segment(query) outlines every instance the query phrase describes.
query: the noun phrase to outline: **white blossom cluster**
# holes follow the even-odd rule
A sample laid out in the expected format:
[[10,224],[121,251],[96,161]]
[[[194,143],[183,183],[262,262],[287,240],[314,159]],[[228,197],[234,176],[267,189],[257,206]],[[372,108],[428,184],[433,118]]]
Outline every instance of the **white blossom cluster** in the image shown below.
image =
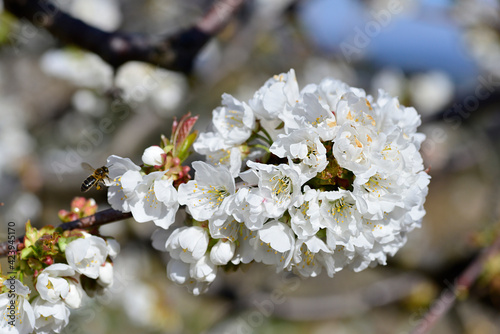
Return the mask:
[[[99,237],[83,232],[84,237],[68,243],[65,250],[67,263],[55,263],[45,268],[38,274],[35,285],[38,295],[30,303],[30,288],[17,280],[9,280],[4,283],[8,288],[11,284],[10,291],[0,294],[0,309],[3,313],[0,320],[0,333],[30,334],[34,331],[38,334],[60,333],[69,323],[70,309],[76,309],[82,306],[82,300],[86,294],[82,286],[82,276],[96,280],[98,287],[101,291],[113,285],[113,264],[108,260],[116,257],[120,248],[118,243],[113,239],[105,240]],[[11,305],[15,305],[15,310],[11,310]]]
[[[112,183],[108,189],[108,201],[112,208],[124,212],[131,212],[135,220],[140,223],[152,221],[159,227],[163,229],[167,229],[174,223],[179,204],[177,198],[177,192],[173,185],[173,179],[166,174],[166,171],[157,171],[146,174],[141,172],[141,168],[135,164],[129,159],[112,155],[107,160],[109,168],[109,177]],[[156,166],[162,164],[162,156],[166,153],[158,146],[151,146],[145,150],[142,159],[145,166]]]
[[[212,131],[200,134],[193,146],[196,152],[206,157],[206,162],[196,161],[192,163],[195,173],[194,179],[174,187],[173,182],[163,171],[144,174],[129,160],[113,156],[107,159],[116,184],[109,189],[108,197],[113,208],[131,212],[137,221],[153,220],[158,226],[167,229],[173,222],[179,205],[184,206],[189,217],[185,225],[170,232],[160,231],[153,236],[153,246],[170,253],[171,259],[167,267],[168,277],[175,282],[186,286],[195,294],[203,293],[214,280],[219,267],[257,262],[275,266],[277,271],[288,270],[306,277],[316,277],[323,269],[330,276],[344,268],[360,271],[368,267],[386,263],[387,256],[395,254],[405,243],[407,233],[420,225],[425,212],[423,207],[430,177],[425,171],[419,149],[425,135],[416,132],[421,119],[414,108],[401,106],[397,100],[380,90],[377,99],[336,79],[326,78],[318,84],[309,84],[300,91],[293,69],[268,80],[247,103],[224,93],[221,106],[213,110]],[[144,165],[160,165],[162,161],[162,148],[149,147],[143,156]]]

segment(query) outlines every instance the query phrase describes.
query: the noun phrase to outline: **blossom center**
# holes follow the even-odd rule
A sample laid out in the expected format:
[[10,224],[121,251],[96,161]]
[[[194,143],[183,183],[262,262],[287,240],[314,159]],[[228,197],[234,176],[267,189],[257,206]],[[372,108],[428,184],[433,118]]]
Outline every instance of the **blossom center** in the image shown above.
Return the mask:
[[212,208],[216,208],[220,206],[225,198],[230,195],[226,188],[222,186],[216,187],[209,185],[205,190],[203,193],[204,195],[208,195],[208,205],[212,205]]
[[292,190],[292,182],[290,178],[284,175],[275,175],[268,181],[271,183],[272,191],[272,195],[275,200],[280,203],[290,198],[290,194]]
[[315,253],[310,252],[303,244],[301,247],[301,251],[303,255],[302,268],[305,268],[306,264],[308,266],[315,266],[314,257],[315,257]]
[[227,127],[229,130],[235,127],[239,128],[243,128],[244,126],[242,117],[241,113],[235,110],[228,110],[227,113],[229,114],[225,115],[225,116]]
[[379,197],[380,197],[385,194],[388,193],[388,188],[385,184],[381,184],[382,179],[377,175],[373,175],[364,185],[364,187],[367,192],[373,193]]
[[351,215],[351,210],[353,205],[345,202],[344,198],[340,198],[332,203],[331,207],[328,211],[332,216],[334,220],[337,224],[342,223],[344,223],[345,219]]

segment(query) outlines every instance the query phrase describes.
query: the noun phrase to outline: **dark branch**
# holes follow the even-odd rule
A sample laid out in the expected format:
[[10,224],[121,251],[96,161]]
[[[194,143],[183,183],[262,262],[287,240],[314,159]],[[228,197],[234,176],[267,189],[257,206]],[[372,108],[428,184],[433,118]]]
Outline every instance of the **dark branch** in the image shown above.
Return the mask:
[[46,0],[31,1],[23,0],[4,0],[5,9],[17,17],[28,20],[37,26],[45,29],[63,43],[73,44],[90,51],[98,55],[113,67],[116,68],[131,60],[150,63],[171,70],[187,73],[191,71],[195,57],[212,36],[219,32],[229,21],[234,13],[241,7],[245,0],[217,0],[207,14],[194,26],[171,36],[155,38],[145,34],[118,32],[105,32],[63,12],[53,4]]
[[457,278],[451,289],[447,289],[436,299],[431,307],[421,320],[418,323],[411,333],[414,334],[422,334],[429,333],[432,328],[452,306],[456,300],[457,296],[470,289],[482,271],[487,260],[494,255],[500,252],[500,234],[494,242],[494,243],[484,250]]
[[[102,225],[120,220],[126,219],[132,217],[132,213],[125,213],[112,209],[108,209],[97,213],[91,216],[86,217],[59,225],[58,227],[64,230],[81,229],[92,227],[97,227]],[[5,257],[8,253],[9,242],[4,242],[0,244],[0,257]],[[19,251],[19,245],[22,245],[24,241],[24,236],[18,237],[15,242],[15,246]]]

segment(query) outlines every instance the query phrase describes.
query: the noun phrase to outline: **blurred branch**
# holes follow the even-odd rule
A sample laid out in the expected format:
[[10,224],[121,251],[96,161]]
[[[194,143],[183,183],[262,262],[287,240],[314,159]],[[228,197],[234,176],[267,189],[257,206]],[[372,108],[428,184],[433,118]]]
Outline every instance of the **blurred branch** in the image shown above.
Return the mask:
[[411,333],[414,334],[422,334],[429,333],[433,327],[453,305],[458,296],[461,296],[471,288],[473,284],[481,273],[487,260],[492,256],[500,252],[500,234],[492,244],[487,248],[460,274],[451,288],[444,290],[428,311],[418,323]]
[[279,1],[267,1],[257,5],[255,1],[252,4],[251,16],[246,19],[244,26],[242,25],[238,30],[230,44],[226,46],[221,56],[221,59],[217,68],[204,75],[204,81],[208,81],[214,83],[226,77],[228,73],[238,70],[245,66],[252,55],[252,50],[256,47],[259,36],[272,36],[276,37],[275,30],[281,23],[283,19],[293,15],[294,8],[300,0],[281,0]]
[[46,0],[31,1],[21,0],[4,0],[4,8],[17,17],[27,19],[35,25],[43,28],[50,32],[57,39],[65,43],[73,44],[97,54],[105,61],[116,68],[129,61],[140,61],[154,64],[167,69],[187,73],[191,71],[195,57],[212,36],[221,31],[229,21],[234,13],[244,4],[245,0],[219,0],[215,2],[210,10],[192,27],[170,36],[156,37],[144,34],[120,32],[106,32],[90,25],[63,12],[51,2]]
[[[96,227],[107,224],[113,222],[125,219],[132,217],[132,213],[125,213],[112,209],[108,209],[97,213],[91,216],[85,217],[69,222],[61,224],[57,227],[62,229],[63,231],[67,230],[78,229],[83,229],[91,227]],[[4,242],[0,244],[0,257],[6,256],[8,252],[9,242]],[[15,242],[15,246],[19,251],[19,246],[24,243],[24,236],[18,237]]]

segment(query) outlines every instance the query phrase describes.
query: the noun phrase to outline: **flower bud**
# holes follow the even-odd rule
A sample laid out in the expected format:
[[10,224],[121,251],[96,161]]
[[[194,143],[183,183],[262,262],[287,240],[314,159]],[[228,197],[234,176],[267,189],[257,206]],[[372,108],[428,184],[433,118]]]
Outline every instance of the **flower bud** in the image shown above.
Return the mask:
[[149,146],[144,152],[142,156],[142,160],[146,165],[155,166],[162,165],[163,163],[163,154],[165,153],[163,149],[158,146]]
[[235,250],[235,244],[227,240],[220,239],[212,248],[210,254],[210,258],[211,262],[217,265],[225,265],[233,258]]

